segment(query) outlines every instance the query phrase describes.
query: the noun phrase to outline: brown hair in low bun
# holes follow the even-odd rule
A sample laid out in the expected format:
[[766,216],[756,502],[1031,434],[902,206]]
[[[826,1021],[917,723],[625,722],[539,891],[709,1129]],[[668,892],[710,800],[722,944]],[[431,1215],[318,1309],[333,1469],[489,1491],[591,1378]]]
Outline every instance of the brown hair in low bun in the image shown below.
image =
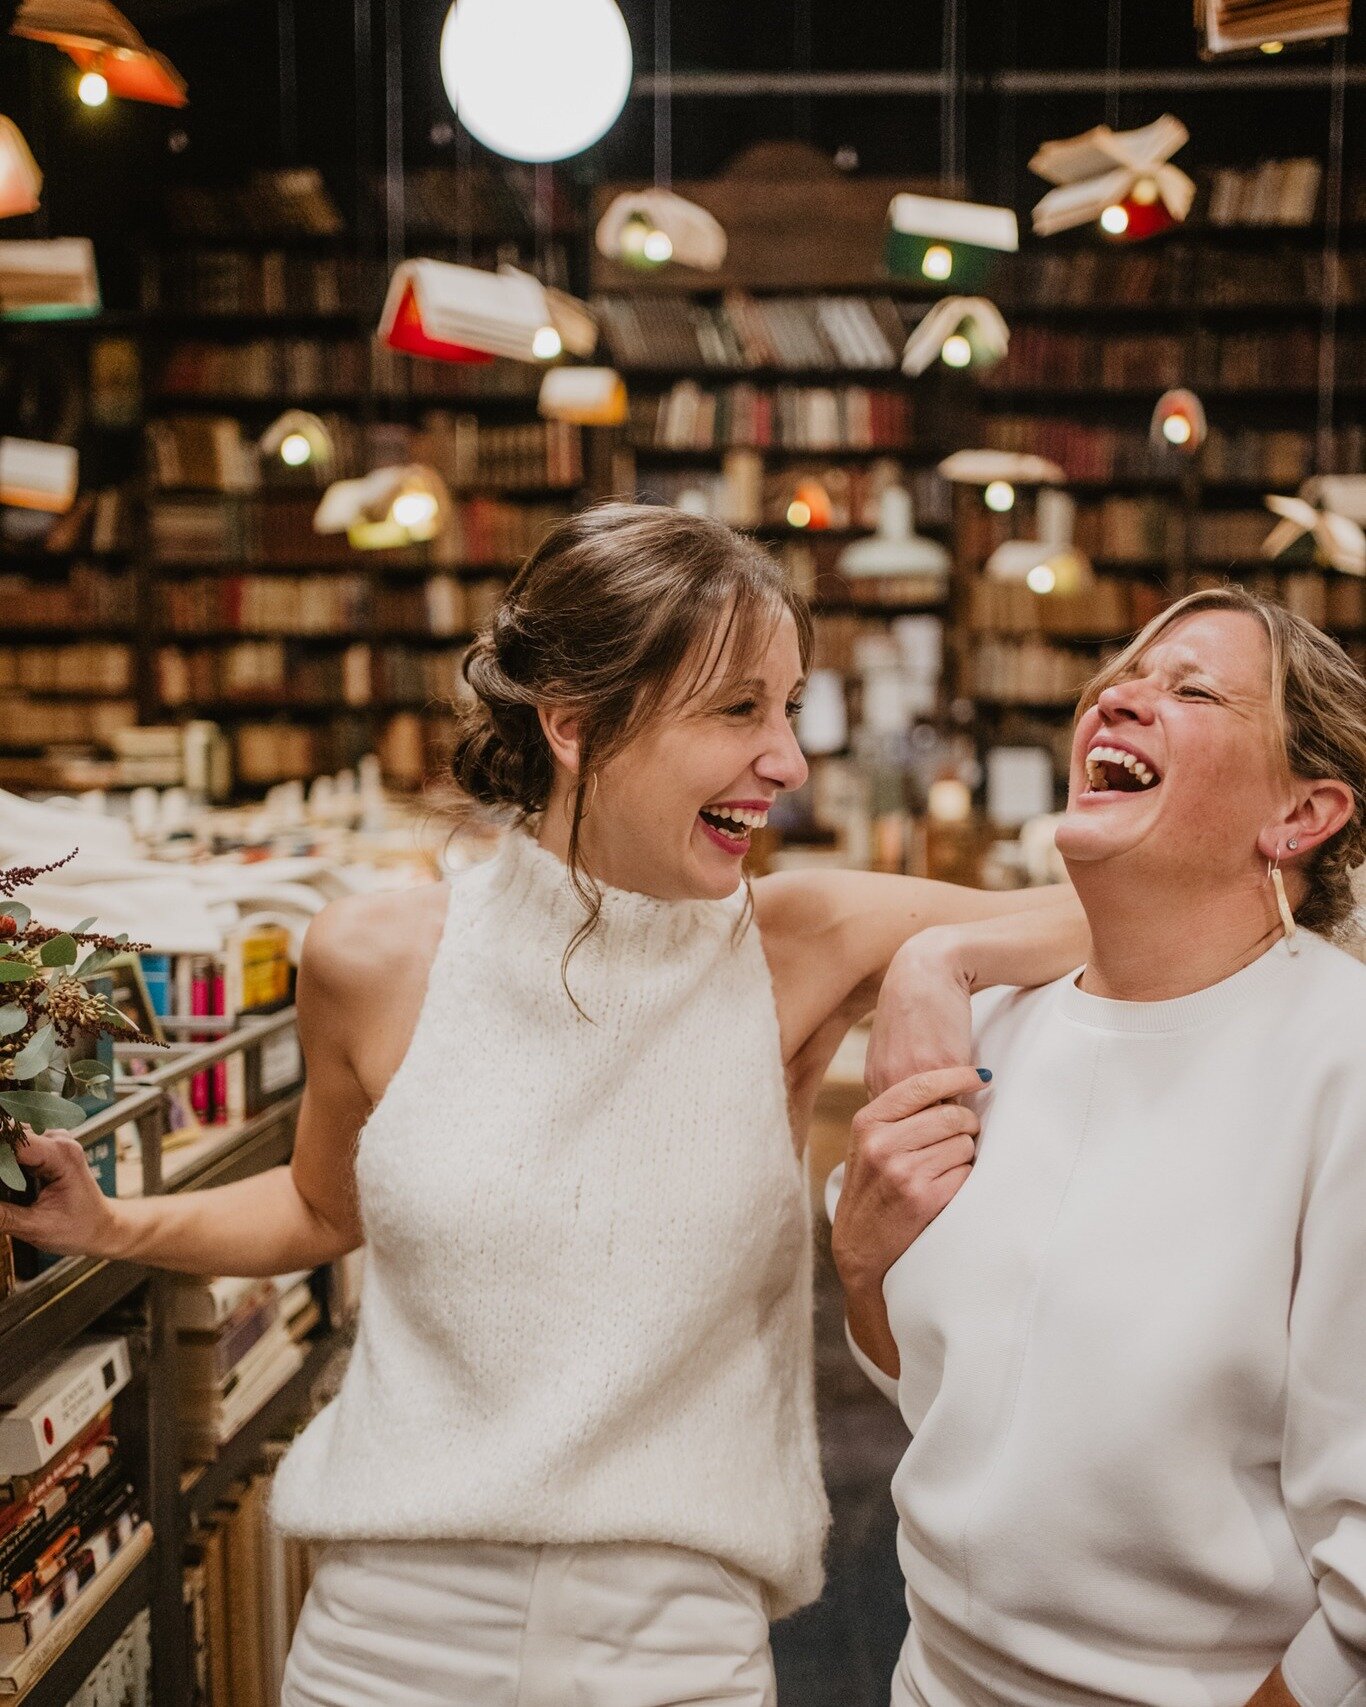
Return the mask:
[[569,849],[570,874],[589,914],[569,953],[592,928],[602,897],[578,865],[580,827],[595,770],[623,748],[679,687],[705,679],[729,644],[737,661],[756,657],[784,612],[795,620],[803,668],[809,667],[814,637],[809,613],[780,566],[756,543],[715,520],[668,508],[612,502],[586,509],[556,526],[530,555],[506,590],[492,621],[469,648],[463,667],[473,700],[459,708],[451,774],[469,801],[523,823],[546,809],[554,781],[554,764],[536,712],[542,704],[572,708],[580,718],[580,770],[574,798]]

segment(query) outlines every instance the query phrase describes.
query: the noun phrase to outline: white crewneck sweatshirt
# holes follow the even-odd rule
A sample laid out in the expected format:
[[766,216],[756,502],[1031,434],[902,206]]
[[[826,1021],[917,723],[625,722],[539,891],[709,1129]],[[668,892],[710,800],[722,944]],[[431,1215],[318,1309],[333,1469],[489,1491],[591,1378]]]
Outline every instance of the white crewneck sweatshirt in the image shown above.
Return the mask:
[[1039,991],[990,993],[977,1001],[977,1062],[992,1069],[977,1163],[962,1190],[888,1273],[883,1287],[902,1368],[896,1384],[854,1355],[900,1407],[913,1438],[892,1484],[912,1622],[893,1699],[947,1706],[1146,1703],[1153,1707],[1242,1707],[1278,1661],[1303,1707],[1361,1707],[1366,1701],[1366,967],[1303,931],[1297,957],[1281,943],[1234,977],[1180,1000],[1132,1004],[1087,996],[1071,977]]
[[367,1249],[356,1345],[339,1394],[308,1426],[277,1470],[271,1510],[285,1532],[316,1539],[448,1538],[528,1543],[655,1542],[702,1550],[764,1582],[776,1617],[817,1596],[827,1515],[814,1420],[809,1199],[791,1133],[774,996],[757,926],[735,935],[742,900],[669,902],[608,888],[598,926],[571,959],[568,975],[582,1018],[561,983],[561,955],[585,916],[561,861],[522,833],[511,834],[493,859],[452,879],[445,927],[410,1048],[360,1136],[357,1178]]

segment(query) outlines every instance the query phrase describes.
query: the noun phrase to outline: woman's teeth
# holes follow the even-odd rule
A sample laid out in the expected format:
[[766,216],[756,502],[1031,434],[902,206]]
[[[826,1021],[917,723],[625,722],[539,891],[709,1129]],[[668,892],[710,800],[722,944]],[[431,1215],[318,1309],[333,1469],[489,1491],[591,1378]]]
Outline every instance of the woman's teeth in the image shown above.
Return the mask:
[[1089,785],[1093,791],[1105,791],[1115,786],[1107,775],[1106,766],[1116,766],[1136,779],[1140,790],[1154,786],[1159,779],[1155,773],[1134,755],[1124,750],[1104,745],[1098,745],[1089,750],[1086,760],[1086,768]]
[[751,831],[767,824],[768,811],[757,811],[730,807],[702,809],[700,814],[707,823],[724,834],[738,840],[744,840]]

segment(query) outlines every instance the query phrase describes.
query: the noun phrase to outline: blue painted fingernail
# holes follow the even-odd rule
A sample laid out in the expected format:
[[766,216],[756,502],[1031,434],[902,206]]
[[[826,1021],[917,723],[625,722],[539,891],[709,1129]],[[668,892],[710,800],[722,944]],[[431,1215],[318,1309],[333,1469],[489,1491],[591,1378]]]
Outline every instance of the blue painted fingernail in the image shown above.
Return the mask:
[[979,1079],[984,1083],[990,1083],[993,1077],[992,1071],[984,1068],[979,1068],[977,1071]]

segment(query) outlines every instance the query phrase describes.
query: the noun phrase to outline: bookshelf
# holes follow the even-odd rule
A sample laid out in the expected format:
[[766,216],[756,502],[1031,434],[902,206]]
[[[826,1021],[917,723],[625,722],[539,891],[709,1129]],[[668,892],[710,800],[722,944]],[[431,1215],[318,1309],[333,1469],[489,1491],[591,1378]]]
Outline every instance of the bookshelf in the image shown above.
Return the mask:
[[[183,1560],[186,1546],[277,1439],[287,1439],[324,1370],[346,1339],[343,1327],[326,1313],[295,1374],[270,1397],[209,1463],[183,1471],[177,1437],[178,1343],[173,1304],[176,1276],[128,1264],[67,1257],[0,1300],[0,1365],[9,1381],[92,1327],[126,1336],[132,1353],[133,1381],[115,1400],[115,1427],[154,1537],[153,1549],[84,1621],[30,1689],[20,1697],[26,1707],[62,1707],[136,1613],[150,1609],[154,1699],[171,1704],[192,1700],[190,1634],[186,1619]],[[228,1058],[267,1047],[294,1025],[292,1009],[242,1024],[216,1042],[177,1049],[173,1060],[120,1094],[113,1106],[85,1122],[78,1135],[89,1145],[132,1123],[138,1129],[144,1194],[192,1190],[230,1182],[289,1160],[299,1096],[285,1093],[235,1129],[211,1129],[202,1151],[173,1175],[162,1159],[173,1084]]]

